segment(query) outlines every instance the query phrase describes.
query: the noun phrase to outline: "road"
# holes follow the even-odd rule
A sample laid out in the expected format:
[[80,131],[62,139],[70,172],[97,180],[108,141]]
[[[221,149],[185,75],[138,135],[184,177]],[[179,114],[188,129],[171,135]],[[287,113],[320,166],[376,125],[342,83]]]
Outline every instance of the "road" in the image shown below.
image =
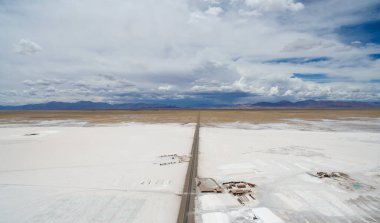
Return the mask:
[[189,162],[186,178],[183,191],[182,197],[177,223],[195,223],[194,208],[194,201],[196,194],[196,181],[198,161],[199,134],[200,122],[200,112],[198,112],[197,123],[193,139],[191,154],[191,158]]

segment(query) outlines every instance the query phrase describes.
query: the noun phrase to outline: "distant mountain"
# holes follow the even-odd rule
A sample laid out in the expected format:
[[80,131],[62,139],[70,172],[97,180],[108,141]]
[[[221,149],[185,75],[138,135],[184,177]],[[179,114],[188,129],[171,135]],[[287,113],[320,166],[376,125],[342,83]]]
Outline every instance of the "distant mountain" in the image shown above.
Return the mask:
[[0,110],[111,110],[134,109],[169,109],[192,108],[380,108],[380,102],[371,102],[349,101],[327,101],[305,100],[306,101],[291,102],[287,101],[273,102],[261,102],[253,104],[225,105],[214,105],[187,103],[189,104],[183,103],[138,103],[112,104],[100,102],[82,101],[70,103],[71,102],[56,102],[56,101],[45,103],[14,106],[0,106]]
[[127,104],[113,104],[98,102],[85,101],[73,102],[74,103],[66,102],[58,102],[54,101],[52,102],[36,104],[31,104],[16,106],[0,106],[0,110],[107,110],[120,109],[118,110],[125,109],[144,109],[165,108],[176,108],[175,106],[158,104],[131,103]]
[[278,107],[285,108],[339,108],[380,108],[380,102],[372,102],[350,101],[324,101],[308,100],[304,100],[306,101],[291,102],[287,101],[273,102],[261,102],[250,105],[253,107],[270,107],[274,108]]

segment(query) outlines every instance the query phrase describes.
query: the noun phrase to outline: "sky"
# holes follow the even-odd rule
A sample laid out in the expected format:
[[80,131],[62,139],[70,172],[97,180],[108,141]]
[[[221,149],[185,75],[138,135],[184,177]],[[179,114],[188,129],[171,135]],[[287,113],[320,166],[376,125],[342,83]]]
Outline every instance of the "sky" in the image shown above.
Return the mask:
[[248,104],[263,101],[335,100],[362,101],[380,101],[380,2],[376,0],[158,0],[0,0],[0,105],[15,105],[56,101],[68,102],[83,101],[117,103],[165,103]]

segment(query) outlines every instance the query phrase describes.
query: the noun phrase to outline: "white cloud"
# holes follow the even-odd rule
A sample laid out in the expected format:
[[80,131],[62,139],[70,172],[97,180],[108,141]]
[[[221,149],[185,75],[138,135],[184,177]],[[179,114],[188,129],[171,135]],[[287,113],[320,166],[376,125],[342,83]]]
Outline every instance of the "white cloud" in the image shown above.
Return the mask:
[[24,84],[28,86],[41,86],[58,85],[62,84],[66,81],[59,79],[44,79],[32,80],[26,79],[28,80],[24,80],[23,83]]
[[159,85],[158,90],[163,91],[168,91],[172,89],[173,87],[171,85],[167,85],[165,86],[160,86]]
[[209,7],[208,10],[205,11],[205,13],[210,15],[217,16],[222,13],[223,13],[224,10],[220,7]]
[[195,12],[191,12],[189,16],[189,18],[187,22],[188,24],[195,23],[198,21],[205,20],[207,19],[207,16],[203,14],[205,13],[198,11],[193,11]]
[[278,95],[279,91],[279,87],[277,86],[273,86],[275,87],[271,87],[269,91],[269,96],[274,96]]
[[281,11],[285,10],[298,11],[304,9],[304,5],[302,3],[294,1],[295,0],[245,0],[246,5],[259,11],[267,12],[274,11]]
[[297,40],[290,43],[284,47],[284,51],[296,51],[309,50],[314,48],[319,47],[323,44],[322,43],[320,40],[306,39],[297,39]]
[[309,51],[313,50],[324,54],[330,52],[338,53],[342,52],[346,52],[355,49],[353,47],[349,45],[345,45],[336,41],[337,40],[326,39],[319,37],[310,37],[308,38],[300,38],[284,46],[283,51],[286,52],[296,52]]
[[263,14],[257,10],[252,10],[240,9],[238,12],[239,15],[246,16],[260,16]]
[[36,43],[30,40],[26,39],[22,39],[15,45],[13,51],[19,54],[25,55],[29,55],[37,53],[41,51],[42,50],[41,46],[40,46]]
[[282,95],[285,96],[292,96],[293,95],[293,91],[292,90],[288,90]]
[[203,0],[212,4],[218,5],[222,3],[220,2],[223,0]]

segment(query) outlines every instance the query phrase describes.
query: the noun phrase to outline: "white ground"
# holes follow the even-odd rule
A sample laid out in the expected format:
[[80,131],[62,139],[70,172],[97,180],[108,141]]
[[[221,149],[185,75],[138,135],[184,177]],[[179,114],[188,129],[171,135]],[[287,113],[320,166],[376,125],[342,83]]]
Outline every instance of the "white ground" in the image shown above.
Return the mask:
[[[159,166],[160,155],[177,154],[189,154],[195,125],[159,124],[120,124],[109,126],[92,126],[74,121],[51,121],[26,125],[0,123],[0,223],[36,222],[40,223],[73,222],[131,222],[176,222],[183,184],[188,163]],[[380,119],[354,119],[348,120],[335,120],[313,121],[289,120],[288,124],[262,124],[258,125],[239,123],[217,124],[201,128],[199,164],[198,173],[200,177],[212,177],[220,183],[231,180],[242,180],[256,183],[255,195],[257,200],[242,207],[231,194],[201,194],[197,199],[197,221],[205,223],[249,222],[266,223],[304,222],[380,222]],[[354,185],[342,184],[330,179],[319,179],[309,175],[318,171],[340,171],[348,174],[358,183]],[[163,157],[162,162],[171,162]],[[39,135],[26,135],[34,133]]]
[[[237,123],[211,126],[201,128],[200,134],[200,149],[198,173],[199,177],[211,177],[220,183],[232,180],[243,180],[257,184],[255,191],[257,200],[243,207],[231,194],[199,194],[197,201],[197,216],[198,222],[208,223],[215,222],[269,222],[273,223],[282,222],[380,222],[380,146],[379,119],[352,121],[359,128],[354,128],[350,125],[333,121],[314,122],[312,127],[308,130],[303,126],[299,128],[280,124],[257,126]],[[341,185],[336,181],[329,179],[320,179],[307,174],[319,171],[340,171],[348,174],[355,180],[355,184],[349,183]],[[261,220],[253,221],[254,215]],[[344,188],[348,185],[349,189]]]
[[[131,124],[126,125],[103,127],[65,127],[61,126],[51,127],[0,127],[0,223],[36,222],[40,223],[73,222],[101,222],[124,223],[151,222],[166,223],[175,222],[178,214],[180,198],[177,194],[182,192],[187,167],[187,163],[162,166],[154,164],[160,155],[171,154],[186,154],[190,152],[194,129],[194,125],[158,124]],[[33,133],[39,134],[26,136]]]

